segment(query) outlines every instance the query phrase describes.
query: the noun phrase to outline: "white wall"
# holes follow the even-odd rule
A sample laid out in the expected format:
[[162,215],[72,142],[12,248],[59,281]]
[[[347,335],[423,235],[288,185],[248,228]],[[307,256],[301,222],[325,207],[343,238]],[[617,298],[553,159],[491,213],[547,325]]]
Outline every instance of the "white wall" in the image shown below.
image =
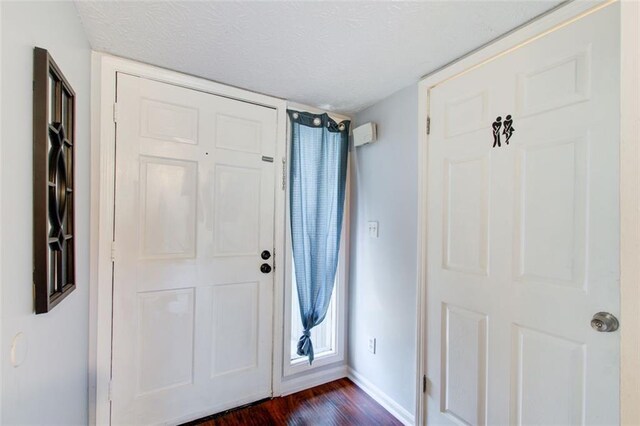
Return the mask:
[[[417,85],[412,85],[356,115],[355,126],[372,120],[378,124],[378,142],[357,148],[352,157],[351,238],[349,298],[349,365],[356,373],[388,398],[413,415],[415,405],[416,361],[416,313],[417,185],[418,180],[417,145],[418,138],[417,127]],[[367,221],[379,221],[379,239],[372,239],[368,236]],[[377,339],[376,355],[369,353],[367,344],[369,336]]]
[[[1,216],[3,220],[1,248],[2,322],[2,424],[78,425],[87,423],[88,295],[89,194],[89,163],[90,49],[73,2],[1,2],[1,6],[2,56],[1,82],[2,86],[1,181]],[[32,273],[32,98],[33,46],[47,48],[68,79],[77,94],[76,196],[77,274],[77,289],[49,313],[36,316],[33,312]],[[20,332],[24,333],[27,354],[23,364],[16,368],[10,364],[10,348],[13,337]]]

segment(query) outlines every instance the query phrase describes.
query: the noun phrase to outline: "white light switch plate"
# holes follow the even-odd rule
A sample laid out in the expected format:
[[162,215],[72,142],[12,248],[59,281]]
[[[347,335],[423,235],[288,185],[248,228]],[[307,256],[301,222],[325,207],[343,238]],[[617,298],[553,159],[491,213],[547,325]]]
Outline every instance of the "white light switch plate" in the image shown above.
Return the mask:
[[368,229],[369,237],[372,238],[378,238],[378,221],[369,221],[368,224]]

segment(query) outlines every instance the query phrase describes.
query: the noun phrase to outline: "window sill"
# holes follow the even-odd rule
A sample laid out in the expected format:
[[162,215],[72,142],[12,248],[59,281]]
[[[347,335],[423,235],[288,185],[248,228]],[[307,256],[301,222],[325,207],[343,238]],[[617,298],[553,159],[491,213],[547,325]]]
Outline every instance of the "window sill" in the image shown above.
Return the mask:
[[286,377],[313,370],[320,367],[344,361],[344,357],[340,350],[335,351],[325,352],[317,354],[312,365],[309,365],[306,357],[298,358],[290,361],[284,365],[283,376]]

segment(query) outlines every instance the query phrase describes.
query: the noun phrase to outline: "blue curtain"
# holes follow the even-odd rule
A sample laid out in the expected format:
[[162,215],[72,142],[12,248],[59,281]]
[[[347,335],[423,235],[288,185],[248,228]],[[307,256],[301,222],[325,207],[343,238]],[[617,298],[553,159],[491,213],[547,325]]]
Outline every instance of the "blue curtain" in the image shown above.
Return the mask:
[[327,114],[317,115],[309,113],[289,110],[288,112],[292,125],[292,132],[290,167],[290,211],[293,255],[301,318],[304,331],[298,342],[297,349],[298,355],[307,356],[311,365],[314,358],[313,345],[310,338],[310,330],[324,320],[332,295],[337,267],[344,207],[347,166],[349,121],[338,123],[331,119]]

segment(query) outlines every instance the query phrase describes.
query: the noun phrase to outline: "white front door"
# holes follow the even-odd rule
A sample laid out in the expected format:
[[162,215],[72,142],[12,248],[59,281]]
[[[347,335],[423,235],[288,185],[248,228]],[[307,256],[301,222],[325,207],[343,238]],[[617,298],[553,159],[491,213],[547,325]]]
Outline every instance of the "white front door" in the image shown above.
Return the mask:
[[[619,423],[620,332],[597,332],[589,325],[595,312],[606,311],[619,317],[619,84],[619,4],[614,4],[561,28],[431,89],[430,96],[431,133],[428,140],[428,199],[427,294],[428,300],[427,373],[430,385],[427,401],[427,424],[549,425],[612,424]],[[499,115],[500,146],[494,147],[493,127]],[[515,129],[507,145],[505,139],[510,124]]]
[[276,128],[276,111],[269,108],[119,73],[117,77],[117,99],[118,111],[116,143],[115,247],[112,361],[112,424],[153,424],[186,421],[271,396],[273,273],[260,270],[262,263],[272,266],[273,256],[264,261],[260,254],[265,250],[272,253],[274,245],[274,212]]

